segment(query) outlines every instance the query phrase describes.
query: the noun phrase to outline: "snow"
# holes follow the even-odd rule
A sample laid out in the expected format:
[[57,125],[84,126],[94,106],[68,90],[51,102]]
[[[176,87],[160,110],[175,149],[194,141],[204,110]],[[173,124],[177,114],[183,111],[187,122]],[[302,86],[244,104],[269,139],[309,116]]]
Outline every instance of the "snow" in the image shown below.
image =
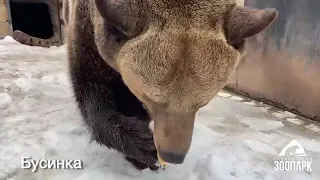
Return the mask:
[[320,132],[320,127],[313,124],[312,124],[305,126],[305,127],[311,130],[316,132]]
[[288,121],[294,124],[301,125],[305,122],[301,120],[296,118],[287,118],[287,122]]
[[12,99],[8,93],[0,93],[0,109],[2,109],[6,108],[11,104],[12,100]]
[[253,101],[249,102],[244,102],[244,104],[251,105],[253,106],[257,104]]
[[232,96],[231,98],[232,100],[241,101],[243,100],[243,98],[236,96]]
[[231,94],[224,92],[219,92],[217,95],[221,97],[225,97],[226,98],[231,96]]
[[[89,136],[84,126],[73,98],[67,74],[67,66],[65,46],[48,48],[24,46],[14,40],[8,36],[0,42],[0,179],[25,180],[85,180],[89,179],[128,180],[219,180],[254,180],[258,179],[273,180],[315,180],[320,179],[320,136],[313,132],[287,126],[283,123],[281,118],[268,113],[268,107],[259,107],[254,104],[243,104],[241,96],[232,96],[227,93],[220,93],[221,97],[217,96],[197,113],[195,130],[190,151],[183,165],[168,165],[165,170],[154,172],[149,170],[139,171],[135,169],[118,153],[101,146],[94,142],[90,143]],[[307,156],[312,156],[313,162],[313,172],[275,172],[273,168],[273,161],[285,146],[294,139],[298,140],[305,149]],[[81,170],[71,169],[40,169],[36,172],[21,168],[21,157],[30,157],[34,160],[46,159],[57,160],[81,160],[85,166]],[[287,113],[285,117],[296,117]]]
[[269,119],[261,118],[255,118],[248,117],[244,118],[240,118],[238,122],[254,130],[261,131],[268,131],[281,128],[282,127],[284,127],[284,125],[281,121],[277,121]]
[[277,117],[280,118],[292,118],[296,117],[296,115],[292,113],[285,111],[281,111],[283,112],[276,112],[272,113],[272,115]]

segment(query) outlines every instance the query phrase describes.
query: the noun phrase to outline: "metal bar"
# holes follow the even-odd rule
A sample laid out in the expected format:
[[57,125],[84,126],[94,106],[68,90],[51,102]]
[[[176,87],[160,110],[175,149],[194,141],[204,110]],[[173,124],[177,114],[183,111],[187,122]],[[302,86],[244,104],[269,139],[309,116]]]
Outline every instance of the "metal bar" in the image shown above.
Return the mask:
[[8,20],[9,32],[10,34],[8,35],[12,35],[13,33],[13,27],[12,22],[11,11],[10,4],[10,0],[6,0],[6,5],[8,16]]

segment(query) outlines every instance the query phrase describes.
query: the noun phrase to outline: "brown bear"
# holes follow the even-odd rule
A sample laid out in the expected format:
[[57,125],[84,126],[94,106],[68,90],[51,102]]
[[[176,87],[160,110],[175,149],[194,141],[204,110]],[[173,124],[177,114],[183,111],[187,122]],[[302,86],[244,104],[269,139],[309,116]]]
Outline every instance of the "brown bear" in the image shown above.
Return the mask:
[[[259,10],[237,5],[236,0],[73,0],[69,5],[69,10],[65,15],[69,24],[68,47],[68,53],[70,76],[75,97],[84,120],[92,135],[92,139],[101,144],[116,150],[124,155],[127,160],[140,169],[157,169],[157,152],[164,161],[175,164],[182,164],[189,150],[192,137],[196,112],[214,98],[217,93],[224,87],[230,75],[238,64],[240,56],[244,51],[245,42],[247,38],[260,32],[269,26],[277,18],[277,11],[273,9],[265,9]],[[148,127],[150,120],[154,120],[154,133]]]

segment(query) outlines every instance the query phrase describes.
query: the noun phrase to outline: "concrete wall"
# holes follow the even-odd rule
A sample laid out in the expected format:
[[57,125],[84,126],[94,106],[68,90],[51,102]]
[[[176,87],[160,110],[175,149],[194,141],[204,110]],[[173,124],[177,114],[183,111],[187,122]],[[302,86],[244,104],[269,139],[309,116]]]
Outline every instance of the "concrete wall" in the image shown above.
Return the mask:
[[6,0],[0,0],[0,38],[5,36],[11,34],[11,28],[9,22],[8,10],[7,7]]
[[277,106],[299,113],[315,120],[320,121],[320,9],[320,1],[315,0],[247,0],[244,2],[248,6],[259,8],[273,7],[279,9],[279,18],[273,25],[261,34],[250,39],[248,43],[248,50],[246,56],[237,69],[234,75],[231,79],[227,87],[231,88],[237,92],[241,92],[247,95],[261,100],[265,100]]
[[29,35],[22,32],[16,31],[18,32],[12,32],[12,27],[8,21],[11,22],[10,20],[10,11],[9,12],[9,13],[6,11],[11,10],[9,5],[5,5],[4,2],[9,2],[9,0],[0,0],[0,36],[12,35],[14,39],[28,45],[49,47],[53,45],[58,46],[62,44],[63,44],[63,37],[64,33],[63,28],[63,24],[61,20],[60,12],[61,10],[62,0],[10,0],[10,2],[16,2],[39,3],[46,3],[49,7],[51,16],[51,20],[53,24],[53,28],[54,34],[50,39],[41,39],[37,37],[33,37]]

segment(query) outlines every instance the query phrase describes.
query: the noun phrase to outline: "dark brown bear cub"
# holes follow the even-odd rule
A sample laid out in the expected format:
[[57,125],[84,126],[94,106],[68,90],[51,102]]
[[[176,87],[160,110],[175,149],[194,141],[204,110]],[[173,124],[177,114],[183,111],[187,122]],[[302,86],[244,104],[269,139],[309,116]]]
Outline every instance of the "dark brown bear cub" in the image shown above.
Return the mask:
[[[85,0],[70,0],[67,4],[69,8],[65,16],[69,24],[68,53],[71,80],[76,100],[84,120],[92,135],[92,139],[123,154],[127,160],[140,169],[157,169],[157,151],[162,159],[168,163],[179,164],[183,163],[191,145],[195,116],[196,112],[210,101],[223,87],[238,63],[243,50],[246,38],[253,36],[269,26],[277,16],[277,11],[273,9],[259,10],[241,7],[236,4],[236,0]],[[149,125],[150,120],[154,120],[154,133],[150,132]]]

